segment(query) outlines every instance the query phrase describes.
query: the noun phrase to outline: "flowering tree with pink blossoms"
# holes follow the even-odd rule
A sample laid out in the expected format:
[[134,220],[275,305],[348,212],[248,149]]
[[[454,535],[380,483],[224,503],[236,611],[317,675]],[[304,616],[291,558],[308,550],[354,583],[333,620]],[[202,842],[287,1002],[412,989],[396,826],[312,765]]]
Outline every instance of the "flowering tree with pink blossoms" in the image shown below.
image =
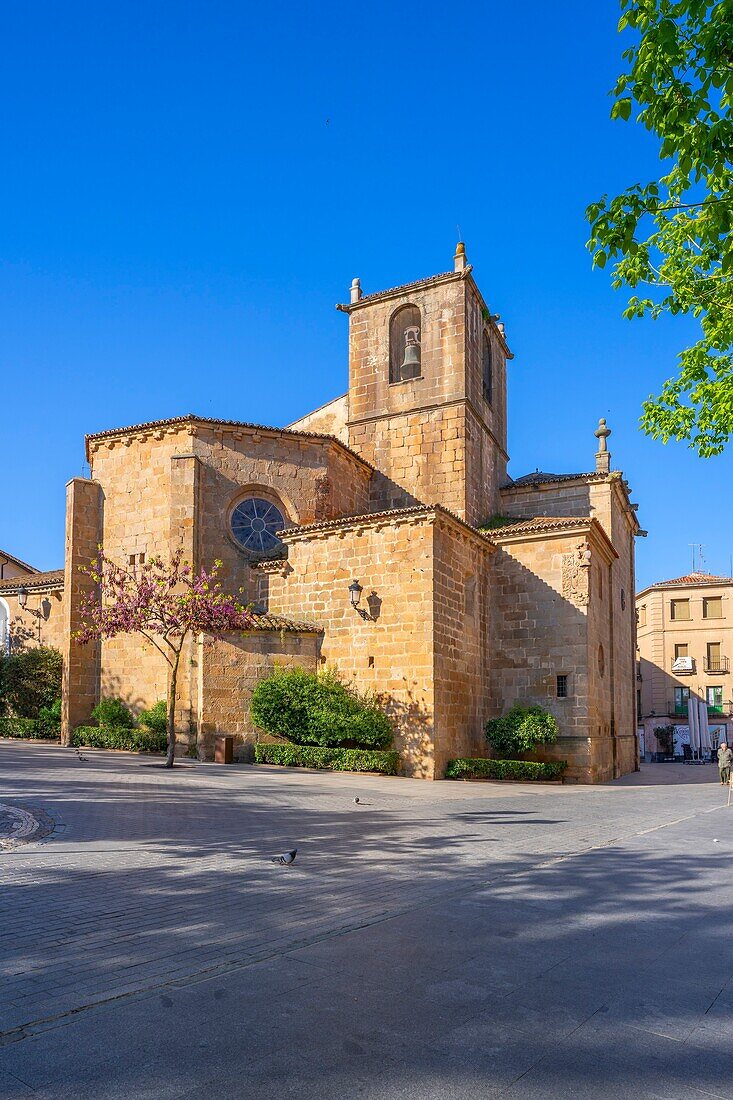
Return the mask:
[[164,658],[170,670],[167,704],[167,767],[173,767],[176,740],[175,727],[175,709],[179,663],[186,639],[201,633],[220,635],[228,631],[252,629],[257,618],[232,596],[224,593],[217,579],[222,563],[217,560],[211,570],[195,572],[183,559],[181,551],[177,551],[168,562],[156,556],[139,566],[126,568],[107,558],[100,546],[98,557],[81,570],[96,583],[96,589],[82,599],[82,626],[74,637],[82,644],[101,639],[109,639],[121,634],[139,634],[152,644]]

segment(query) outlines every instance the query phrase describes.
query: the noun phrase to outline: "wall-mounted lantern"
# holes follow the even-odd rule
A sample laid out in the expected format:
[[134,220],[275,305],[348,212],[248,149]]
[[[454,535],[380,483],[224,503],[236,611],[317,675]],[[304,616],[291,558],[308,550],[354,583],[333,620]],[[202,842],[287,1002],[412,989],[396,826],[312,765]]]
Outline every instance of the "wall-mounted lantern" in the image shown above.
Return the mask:
[[351,604],[354,609],[357,609],[360,602],[363,589],[358,580],[354,580],[348,589]]
[[28,598],[28,591],[24,588],[20,588],[18,591],[18,599],[19,605],[23,610],[26,607]]

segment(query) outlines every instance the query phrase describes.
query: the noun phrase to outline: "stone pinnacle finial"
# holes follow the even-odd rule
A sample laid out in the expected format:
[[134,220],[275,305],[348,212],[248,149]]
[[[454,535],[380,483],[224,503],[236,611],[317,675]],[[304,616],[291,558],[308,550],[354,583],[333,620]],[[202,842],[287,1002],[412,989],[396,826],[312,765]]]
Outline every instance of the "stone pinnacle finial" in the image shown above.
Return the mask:
[[466,258],[465,243],[463,242],[458,242],[454,258],[454,271],[461,271],[465,270],[467,262]]
[[612,434],[610,429],[607,426],[605,418],[599,419],[599,425],[594,434],[599,441],[598,450],[595,455],[596,461],[596,472],[609,474],[611,456],[607,446],[607,438]]
[[350,299],[351,303],[357,302],[361,299],[362,295],[360,279],[357,277],[352,280],[350,291]]

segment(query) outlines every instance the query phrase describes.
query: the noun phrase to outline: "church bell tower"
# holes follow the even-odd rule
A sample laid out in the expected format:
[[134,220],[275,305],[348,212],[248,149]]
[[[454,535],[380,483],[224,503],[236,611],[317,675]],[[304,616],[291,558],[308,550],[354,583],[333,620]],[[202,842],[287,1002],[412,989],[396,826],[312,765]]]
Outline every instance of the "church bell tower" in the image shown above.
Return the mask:
[[482,524],[499,510],[499,487],[506,482],[506,361],[512,357],[498,315],[492,315],[474,279],[462,242],[457,245],[453,271],[373,294],[363,295],[358,278],[353,281],[349,303],[337,307],[349,315],[348,444],[380,472],[375,478],[374,510],[402,507],[416,503],[441,504],[472,524]]

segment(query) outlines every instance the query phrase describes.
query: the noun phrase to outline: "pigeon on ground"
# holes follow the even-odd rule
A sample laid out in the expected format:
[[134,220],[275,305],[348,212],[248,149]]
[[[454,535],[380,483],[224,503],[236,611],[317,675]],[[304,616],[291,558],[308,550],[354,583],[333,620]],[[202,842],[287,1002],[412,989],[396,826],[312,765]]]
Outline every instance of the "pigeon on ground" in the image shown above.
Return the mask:
[[285,865],[290,864],[296,859],[297,849],[286,852],[276,857],[272,857],[271,861],[276,864]]

